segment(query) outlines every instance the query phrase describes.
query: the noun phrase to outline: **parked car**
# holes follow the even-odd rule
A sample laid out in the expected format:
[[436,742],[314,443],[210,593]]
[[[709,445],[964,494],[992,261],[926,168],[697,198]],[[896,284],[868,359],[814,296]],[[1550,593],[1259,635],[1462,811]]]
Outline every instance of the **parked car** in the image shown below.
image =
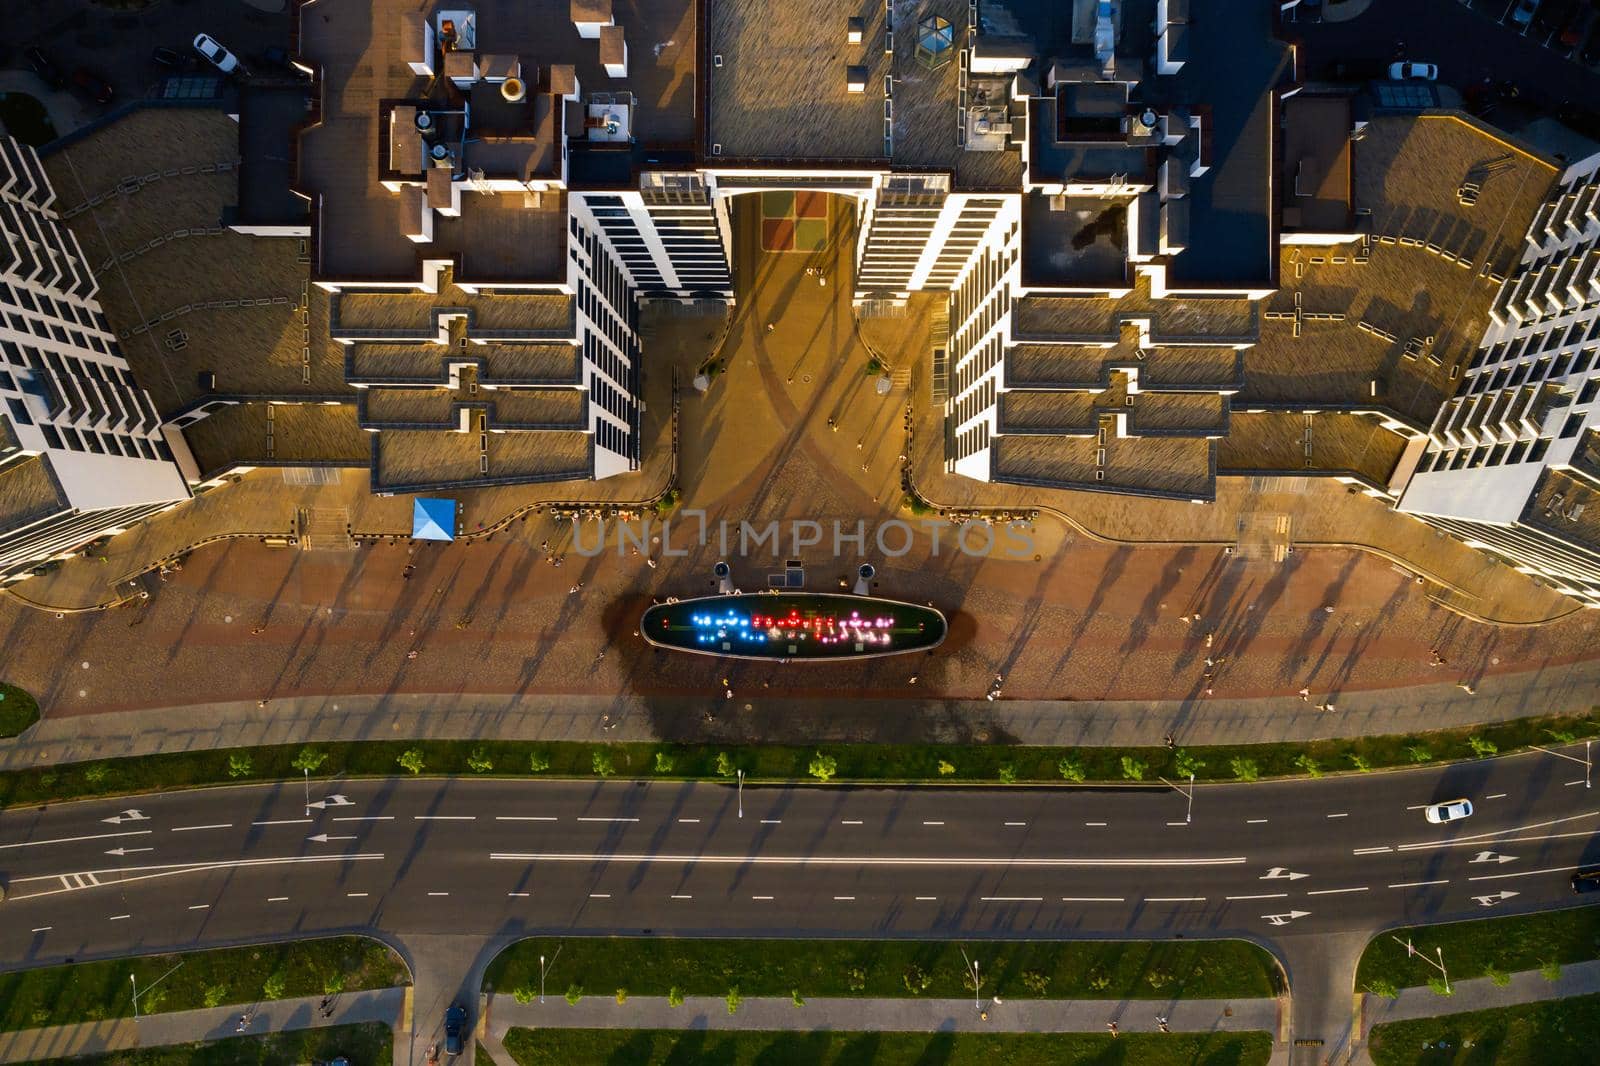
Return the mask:
[[1525,33],[1527,27],[1531,25],[1534,15],[1540,4],[1540,0],[1517,0],[1517,3],[1510,16],[1512,24],[1523,27]]
[[174,69],[181,69],[185,62],[184,57],[174,49],[163,46],[156,46],[153,50],[151,56],[152,62],[158,65]]
[[1572,891],[1579,894],[1600,891],[1600,866],[1582,867],[1574,873],[1571,878]]
[[24,55],[36,75],[50,87],[58,89],[65,86],[65,79],[59,67],[40,49],[36,46],[29,46],[24,51]]
[[232,73],[240,68],[240,63],[235,55],[213,38],[204,33],[200,33],[193,39],[193,47],[202,56],[224,73]]
[[1559,37],[1560,44],[1569,51],[1576,47],[1588,37],[1590,29],[1600,16],[1600,10],[1592,6],[1585,6],[1568,19]]
[[1443,824],[1464,819],[1470,817],[1473,812],[1473,807],[1469,800],[1464,798],[1432,804],[1424,809],[1424,816],[1428,822],[1436,824]]
[[1388,67],[1388,77],[1393,80],[1419,79],[1428,80],[1437,80],[1438,70],[1436,64],[1412,62],[1395,62]]
[[445,1050],[448,1055],[460,1055],[464,1050],[463,1035],[467,1020],[467,1012],[465,1007],[458,1002],[448,1008],[445,1017]]
[[1544,0],[1534,22],[1542,35],[1554,35],[1571,18],[1578,13],[1579,0]]
[[78,67],[72,72],[72,86],[90,97],[97,103],[104,105],[111,103],[114,97],[114,90],[110,83],[85,67]]

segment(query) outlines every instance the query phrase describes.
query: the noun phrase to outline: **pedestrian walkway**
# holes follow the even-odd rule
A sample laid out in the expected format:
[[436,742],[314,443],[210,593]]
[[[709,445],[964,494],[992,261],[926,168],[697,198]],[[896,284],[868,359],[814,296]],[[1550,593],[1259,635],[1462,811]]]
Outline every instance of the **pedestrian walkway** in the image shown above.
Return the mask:
[[544,1003],[519,1004],[510,996],[496,995],[489,1000],[483,1043],[498,1064],[509,1066],[513,1061],[502,1045],[510,1028],[566,1028],[795,1031],[1106,1033],[1108,1022],[1115,1022],[1120,1033],[1154,1033],[1163,1018],[1172,1032],[1264,1031],[1274,1035],[1274,1062],[1287,1061],[1287,1045],[1280,1032],[1288,1003],[1276,999],[1212,1000],[1028,1000],[881,998],[810,998],[798,1009],[788,997],[752,997],[744,1000],[735,1014],[729,1014],[723,997],[687,997],[681,1007],[672,1007],[664,997],[631,997],[619,1005],[612,997],[592,996],[570,1005],[560,996],[550,995]]
[[[146,1047],[167,1046],[225,1039],[238,1035],[253,1035],[376,1022],[394,1027],[401,1022],[410,989],[401,987],[342,994],[332,997],[330,1017],[320,1017],[319,1009],[323,996],[272,1001],[248,1007],[236,1005],[72,1025],[0,1034],[0,1063],[24,1063]],[[241,1034],[239,1030],[241,1014],[249,1010],[249,1023]]]
[[1170,732],[1177,744],[1191,746],[1311,740],[1407,733],[1509,720],[1533,714],[1587,711],[1600,684],[1600,661],[1588,661],[1528,674],[1487,676],[1470,695],[1451,683],[1342,693],[1335,713],[1290,697],[1202,701],[922,700],[907,698],[832,701],[756,697],[707,722],[705,698],[518,694],[413,694],[274,698],[265,706],[248,701],[45,718],[16,740],[0,742],[0,770],[156,753],[291,743],[327,743],[381,738],[609,742],[745,742],[754,735],[770,743],[967,743],[990,740],[1026,745],[1094,746],[1157,745]]
[[1557,981],[1546,980],[1539,971],[1524,971],[1512,974],[1509,985],[1497,986],[1488,977],[1451,982],[1452,996],[1442,997],[1425,986],[1403,989],[1395,1000],[1366,994],[1360,1013],[1361,1044],[1357,1056],[1357,1062],[1371,1062],[1367,1052],[1367,1042],[1372,1028],[1380,1024],[1600,993],[1600,960],[1564,966]]

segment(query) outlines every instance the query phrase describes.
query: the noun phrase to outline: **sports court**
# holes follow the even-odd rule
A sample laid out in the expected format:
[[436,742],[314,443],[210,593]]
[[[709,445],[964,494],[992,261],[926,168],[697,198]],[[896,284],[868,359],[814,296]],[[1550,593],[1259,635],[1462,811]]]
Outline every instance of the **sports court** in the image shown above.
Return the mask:
[[829,211],[828,194],[820,191],[769,190],[761,192],[761,235],[763,251],[815,253],[827,249]]

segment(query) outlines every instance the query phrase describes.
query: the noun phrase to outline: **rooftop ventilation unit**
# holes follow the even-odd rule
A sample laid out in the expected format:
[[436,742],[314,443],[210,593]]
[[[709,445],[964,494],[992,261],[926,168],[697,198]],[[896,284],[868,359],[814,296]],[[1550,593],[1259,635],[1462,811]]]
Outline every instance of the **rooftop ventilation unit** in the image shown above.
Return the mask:
[[523,101],[526,95],[526,87],[524,82],[521,78],[513,77],[508,77],[501,84],[500,91],[503,98],[508,102],[515,103]]

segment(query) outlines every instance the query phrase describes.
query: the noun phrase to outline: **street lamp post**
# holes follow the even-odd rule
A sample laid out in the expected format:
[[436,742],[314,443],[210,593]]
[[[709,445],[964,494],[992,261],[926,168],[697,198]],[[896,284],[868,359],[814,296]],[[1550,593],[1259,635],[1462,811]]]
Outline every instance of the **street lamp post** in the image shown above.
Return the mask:
[[1531,746],[1533,750],[1553,755],[1559,758],[1574,762],[1581,762],[1585,768],[1585,776],[1584,783],[1586,789],[1592,789],[1592,776],[1591,740],[1585,740],[1585,754],[1582,759],[1536,745]]
[[974,1009],[981,1011],[981,1000],[979,994],[980,982],[979,965],[978,961],[967,956],[963,947],[962,955],[971,972],[974,989]]
[[303,767],[304,773],[305,797],[305,814],[309,816],[310,805],[309,802],[309,767]]
[[1186,811],[1186,824],[1192,823],[1192,809],[1194,790],[1195,776],[1192,772],[1189,776],[1188,804]]
[[546,957],[541,954],[540,959],[540,978],[539,1001],[542,1005],[545,1001],[545,981],[548,970],[553,964],[561,949],[559,944],[556,953],[549,958],[549,967],[546,963]]
[[1438,969],[1442,977],[1445,995],[1452,995],[1447,971],[1442,956],[1442,947],[1436,947],[1436,955],[1437,961],[1431,959],[1423,952],[1419,952],[1409,938],[1402,940],[1398,937],[1391,937],[1405,948],[1409,957],[1419,958]]
[[133,987],[133,998],[132,1002],[135,1022],[139,1019],[137,1002],[138,998],[138,992],[136,975],[130,972],[129,977]]
[[744,772],[741,768],[737,770],[738,792],[738,816],[741,820],[743,816],[742,799],[742,785],[744,777]]

